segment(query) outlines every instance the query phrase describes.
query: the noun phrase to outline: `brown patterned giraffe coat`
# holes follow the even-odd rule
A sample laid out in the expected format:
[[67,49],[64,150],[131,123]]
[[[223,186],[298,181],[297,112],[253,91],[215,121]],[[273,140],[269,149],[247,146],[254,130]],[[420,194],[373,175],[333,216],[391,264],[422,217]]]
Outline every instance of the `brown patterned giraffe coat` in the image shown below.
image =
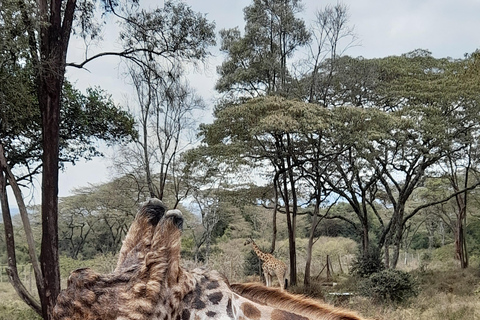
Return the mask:
[[177,210],[166,211],[160,200],[152,199],[141,208],[124,241],[115,271],[110,274],[99,274],[87,268],[73,271],[68,280],[67,288],[59,294],[54,312],[54,320],[111,320],[149,320],[172,319],[176,320],[219,319],[257,320],[261,319],[284,320],[290,319],[295,320],[317,319],[330,320],[361,320],[360,316],[299,296],[292,295],[277,289],[256,285],[239,284],[230,286],[227,280],[217,272],[201,269],[187,270],[180,265],[180,250],[182,218],[181,212]]

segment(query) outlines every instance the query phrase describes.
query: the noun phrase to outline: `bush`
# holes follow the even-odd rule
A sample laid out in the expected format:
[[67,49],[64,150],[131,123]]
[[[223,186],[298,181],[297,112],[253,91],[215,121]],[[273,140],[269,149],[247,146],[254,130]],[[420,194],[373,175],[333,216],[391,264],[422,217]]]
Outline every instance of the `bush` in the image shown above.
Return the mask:
[[361,283],[359,289],[361,295],[372,298],[378,302],[386,302],[401,303],[407,301],[409,298],[414,297],[418,294],[417,285],[409,273],[398,270],[387,269],[373,274],[368,278],[364,279]]
[[262,266],[262,262],[258,257],[253,250],[249,250],[245,258],[244,271],[245,276],[258,275],[263,278]]
[[351,271],[353,275],[361,276],[362,278],[366,278],[375,273],[381,272],[384,268],[384,264],[382,260],[381,252],[379,248],[372,246],[365,253],[359,252],[356,257],[352,263]]

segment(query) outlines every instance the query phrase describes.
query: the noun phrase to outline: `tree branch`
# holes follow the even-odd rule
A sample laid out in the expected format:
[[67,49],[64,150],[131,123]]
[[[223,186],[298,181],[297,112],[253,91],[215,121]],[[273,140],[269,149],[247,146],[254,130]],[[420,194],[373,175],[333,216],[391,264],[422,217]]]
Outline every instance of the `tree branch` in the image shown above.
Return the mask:
[[461,194],[467,191],[472,190],[479,186],[480,185],[480,181],[477,181],[476,183],[469,187],[456,192],[441,200],[436,201],[425,204],[420,206],[416,208],[409,214],[405,217],[403,222],[405,223],[406,221],[412,217],[421,210],[428,207],[446,202],[460,194]]
[[66,66],[74,67],[77,68],[82,69],[88,63],[95,59],[105,56],[114,56],[125,57],[136,60],[134,58],[130,56],[131,54],[139,52],[146,52],[154,54],[160,56],[167,52],[166,50],[158,51],[142,48],[138,48],[136,49],[132,49],[126,50],[119,52],[105,52],[99,53],[87,59],[80,63],[67,63]]
[[28,291],[20,280],[18,273],[15,250],[15,243],[13,226],[8,201],[6,190],[6,163],[3,151],[3,147],[0,143],[0,199],[5,232],[5,239],[7,247],[8,264],[8,268],[7,270],[10,282],[21,299],[34,310],[37,314],[42,315],[42,309],[40,304]]

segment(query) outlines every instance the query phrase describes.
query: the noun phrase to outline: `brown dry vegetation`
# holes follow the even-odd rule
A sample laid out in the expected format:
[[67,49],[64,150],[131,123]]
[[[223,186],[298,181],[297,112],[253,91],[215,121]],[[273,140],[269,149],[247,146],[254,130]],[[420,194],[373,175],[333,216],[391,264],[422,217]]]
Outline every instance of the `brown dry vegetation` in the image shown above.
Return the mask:
[[[324,272],[317,282],[308,290],[300,286],[288,290],[299,293],[304,293],[316,298],[323,297],[327,302],[357,311],[364,316],[373,320],[422,320],[441,319],[449,320],[480,319],[480,271],[478,264],[466,270],[460,270],[453,260],[441,261],[433,260],[423,272],[418,269],[410,270],[419,286],[419,296],[408,303],[400,305],[393,305],[377,304],[366,298],[356,295],[348,299],[333,298],[330,292],[354,292],[357,282],[346,274],[349,260],[356,250],[355,244],[351,240],[342,238],[321,238],[314,248],[314,262],[312,276],[316,276],[323,265],[327,254],[340,256],[344,273],[340,272],[337,258],[332,259],[334,273],[333,278],[330,282],[334,281],[339,284],[333,287],[321,285],[321,281],[325,281]],[[244,258],[249,248],[244,246],[242,238],[219,243],[210,260],[210,268],[215,269],[225,274],[232,282],[239,281],[261,281],[258,277],[246,278],[243,274]],[[19,300],[10,284],[5,282],[0,284],[0,320],[15,320],[40,319],[24,304]],[[80,267],[89,266],[100,272],[110,272],[112,267],[115,263],[115,257],[109,256],[87,261],[77,261],[69,259],[62,259],[62,277],[66,278],[68,271]],[[299,268],[299,284],[303,282],[304,253],[305,243],[300,238],[297,243],[299,250],[298,254]],[[277,245],[276,256],[286,260],[287,252],[287,244],[280,240]],[[418,268],[419,262],[412,258],[408,265],[399,265],[404,269]],[[186,265],[193,266],[193,262],[185,261]],[[259,241],[263,245],[268,246],[267,242]]]
[[433,319],[452,320],[463,320],[467,319],[472,320],[480,319],[480,289],[479,291],[480,273],[477,267],[464,270],[433,270],[425,272],[413,272],[420,286],[420,291],[418,297],[406,305],[394,306],[376,305],[364,298],[360,297],[355,297],[348,302],[347,306],[358,311],[368,318],[385,320],[389,319],[394,320],[429,320]]

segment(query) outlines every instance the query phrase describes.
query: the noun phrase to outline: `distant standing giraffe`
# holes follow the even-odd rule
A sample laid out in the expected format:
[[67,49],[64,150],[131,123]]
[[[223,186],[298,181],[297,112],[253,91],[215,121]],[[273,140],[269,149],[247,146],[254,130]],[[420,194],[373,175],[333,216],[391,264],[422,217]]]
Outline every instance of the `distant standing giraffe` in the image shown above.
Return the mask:
[[263,271],[266,281],[266,286],[271,288],[272,284],[272,276],[275,275],[277,276],[280,286],[281,290],[285,290],[287,285],[286,274],[287,268],[286,264],[282,261],[274,257],[272,254],[268,253],[262,252],[250,236],[246,241],[244,245],[251,244],[255,253],[263,262],[262,267]]

